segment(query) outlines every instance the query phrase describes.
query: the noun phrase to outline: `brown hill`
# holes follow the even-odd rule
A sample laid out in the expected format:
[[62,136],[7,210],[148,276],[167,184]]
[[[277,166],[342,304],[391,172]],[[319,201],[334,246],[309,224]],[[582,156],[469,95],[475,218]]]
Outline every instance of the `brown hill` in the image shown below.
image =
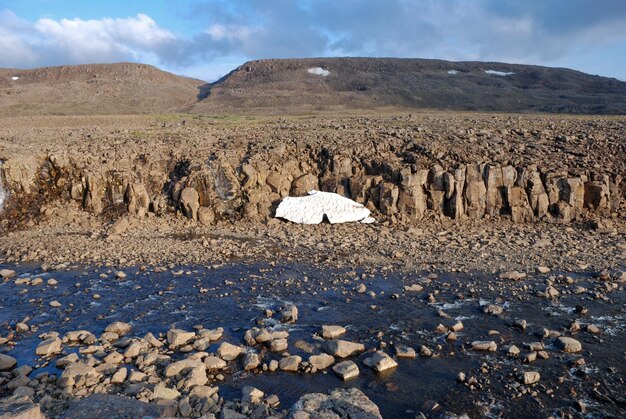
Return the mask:
[[49,67],[32,70],[0,69],[0,116],[129,114],[187,112],[204,114],[229,113],[295,114],[363,109],[446,109],[468,111],[572,113],[579,114],[626,114],[626,83],[614,79],[591,75],[568,69],[486,62],[455,62],[419,59],[355,58],[311,58],[307,59],[275,59],[248,62],[214,83],[210,84],[165,72],[149,65],[128,63]]
[[532,112],[582,113],[591,114],[626,114],[626,83],[614,79],[591,75],[568,69],[486,62],[452,62],[439,60],[368,58],[313,58],[305,59],[264,60],[248,62],[218,81],[202,87],[201,100],[191,111],[199,113],[255,111],[277,113],[294,113],[311,111],[390,107],[467,110],[473,111]]
[[183,110],[195,102],[199,86],[204,85],[202,81],[175,75],[145,64],[119,63],[70,66],[48,67],[31,70],[0,69],[0,115],[16,116],[33,115],[58,115],[166,113]]

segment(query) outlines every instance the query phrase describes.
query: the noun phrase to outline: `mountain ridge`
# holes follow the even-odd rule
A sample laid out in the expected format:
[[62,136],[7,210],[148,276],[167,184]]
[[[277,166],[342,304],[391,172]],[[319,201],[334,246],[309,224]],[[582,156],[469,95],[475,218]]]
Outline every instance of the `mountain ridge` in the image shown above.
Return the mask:
[[[463,111],[535,112],[589,114],[626,114],[626,83],[613,78],[591,75],[575,70],[532,65],[474,61],[458,62],[430,59],[345,57],[338,58],[276,59],[258,60],[247,62],[219,80],[203,86],[201,100],[192,108],[192,112],[246,109],[299,108],[322,111],[324,107],[355,108],[399,107],[413,109],[449,109]],[[309,72],[308,70],[317,68],[329,72],[328,76]]]
[[395,58],[340,57],[333,58],[267,59],[246,62],[213,83],[176,75],[145,64],[125,63],[46,67],[29,70],[7,69],[0,68],[0,116],[137,114],[158,113],[228,114],[300,114],[343,111],[397,109],[416,110],[420,109],[517,113],[524,112],[579,114],[626,114],[626,82],[569,69],[533,65],[472,61],[457,62],[433,59]]

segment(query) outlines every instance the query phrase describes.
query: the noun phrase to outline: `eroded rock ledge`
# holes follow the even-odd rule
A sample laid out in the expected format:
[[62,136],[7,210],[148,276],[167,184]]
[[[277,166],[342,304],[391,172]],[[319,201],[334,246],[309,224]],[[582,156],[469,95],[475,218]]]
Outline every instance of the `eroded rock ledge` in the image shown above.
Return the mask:
[[522,166],[490,164],[457,164],[447,168],[437,164],[427,167],[412,163],[410,156],[402,161],[386,161],[375,159],[363,159],[349,153],[329,154],[327,150],[289,150],[282,144],[274,149],[235,161],[226,157],[204,156],[204,162],[181,159],[145,160],[145,156],[135,155],[120,163],[118,171],[62,154],[48,154],[43,159],[7,160],[2,167],[5,187],[11,191],[10,206],[17,217],[36,202],[42,205],[49,199],[78,201],[86,211],[98,214],[121,214],[126,212],[141,218],[150,213],[158,215],[178,210],[187,217],[206,225],[221,219],[243,219],[264,221],[273,217],[276,206],[285,196],[301,196],[313,189],[339,193],[367,206],[379,220],[394,223],[409,223],[428,217],[447,217],[460,220],[505,216],[519,223],[537,220],[566,223],[576,220],[608,217],[618,212],[623,201],[624,187],[621,176],[595,172],[573,175],[565,171],[543,170],[534,165]]

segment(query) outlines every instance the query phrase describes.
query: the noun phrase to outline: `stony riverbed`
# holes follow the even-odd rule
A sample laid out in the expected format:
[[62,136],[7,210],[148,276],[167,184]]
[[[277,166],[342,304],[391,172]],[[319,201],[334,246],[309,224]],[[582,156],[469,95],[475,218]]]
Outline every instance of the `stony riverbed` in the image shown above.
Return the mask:
[[[582,415],[619,417],[626,406],[624,354],[626,321],[625,273],[620,270],[561,274],[542,267],[535,272],[459,273],[365,269],[323,269],[309,265],[280,263],[255,265],[239,264],[112,269],[104,267],[4,265],[0,316],[2,352],[0,380],[2,396],[28,396],[48,416],[78,417],[76,401],[100,392],[146,402],[146,412],[196,417],[206,414],[225,417],[302,415],[303,402],[293,405],[307,393],[325,393],[338,388],[358,388],[377,406],[360,414],[387,417],[439,417],[457,415],[523,417]],[[91,409],[103,408],[94,401]]]

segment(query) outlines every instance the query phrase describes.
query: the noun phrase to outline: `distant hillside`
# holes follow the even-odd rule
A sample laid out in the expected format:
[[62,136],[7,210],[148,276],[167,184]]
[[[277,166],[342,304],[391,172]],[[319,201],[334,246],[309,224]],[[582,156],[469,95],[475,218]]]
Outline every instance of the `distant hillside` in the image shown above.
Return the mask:
[[590,114],[626,114],[626,83],[617,80],[566,69],[484,62],[452,62],[437,60],[369,58],[318,58],[310,59],[261,60],[246,63],[216,82],[211,84],[165,72],[149,65],[128,63],[49,67],[32,70],[0,69],[0,116],[168,113],[172,112],[293,114],[326,111],[330,112],[359,109],[441,109],[502,112],[536,112]]
[[198,88],[206,82],[174,75],[145,64],[121,63],[71,66],[48,67],[31,70],[0,69],[0,115],[62,115],[164,113],[178,111],[186,108],[197,100]]
[[477,111],[572,113],[579,114],[626,114],[626,83],[614,79],[591,75],[568,69],[484,62],[452,62],[439,60],[368,58],[317,58],[313,59],[275,59],[248,62],[218,81],[202,88],[201,101],[192,108],[192,112],[201,113],[224,112],[249,112],[292,113],[313,111],[387,107],[445,109]]

